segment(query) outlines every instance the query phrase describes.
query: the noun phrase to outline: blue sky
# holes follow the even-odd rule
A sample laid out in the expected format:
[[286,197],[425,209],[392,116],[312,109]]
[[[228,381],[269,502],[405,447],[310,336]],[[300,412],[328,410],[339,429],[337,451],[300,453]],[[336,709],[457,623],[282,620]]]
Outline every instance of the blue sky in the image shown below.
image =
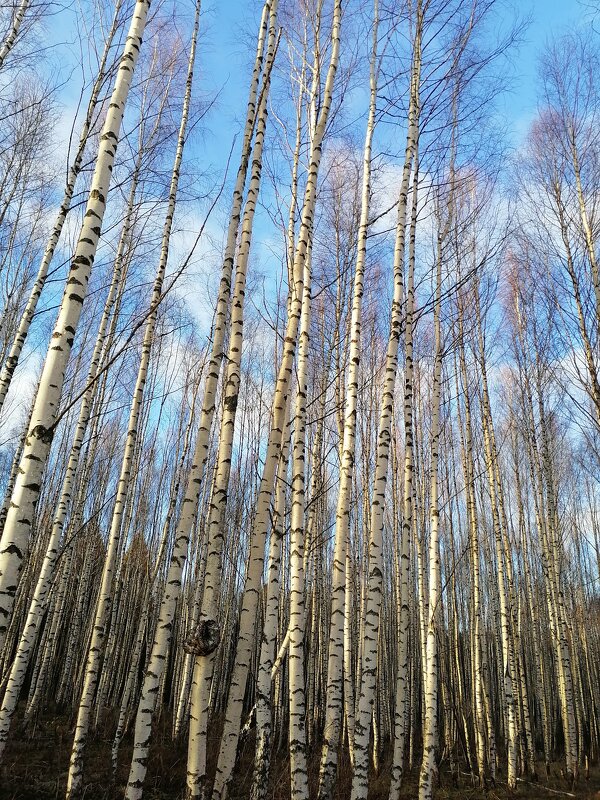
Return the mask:
[[[215,164],[221,162],[226,158],[234,133],[240,130],[245,102],[248,70],[251,58],[250,48],[262,4],[261,0],[206,0],[203,7],[203,41],[199,54],[199,85],[210,92],[219,87],[218,115],[214,115],[210,128],[203,142],[206,157]],[[570,26],[589,24],[584,5],[577,0],[514,0],[515,9],[531,20],[522,44],[513,53],[513,78],[512,87],[500,104],[500,112],[507,122],[517,146],[526,134],[537,107],[537,57],[548,38]]]
[[[197,87],[202,91],[212,93],[219,91],[217,104],[208,122],[206,132],[197,146],[202,158],[219,172],[226,162],[234,135],[238,134],[237,145],[243,124],[249,75],[254,53],[254,41],[263,0],[205,0],[203,7],[202,40],[198,55]],[[511,54],[512,72],[513,79],[509,90],[499,103],[499,112],[516,148],[522,142],[536,113],[538,92],[537,67],[539,53],[549,38],[564,31],[569,26],[584,24],[586,10],[578,0],[507,0],[506,6],[514,5],[517,12],[531,20],[521,43]],[[264,268],[266,261],[271,261],[275,271],[278,258],[270,258],[266,248],[260,246],[269,238],[269,223],[259,209],[255,225],[254,253],[261,249],[260,260]],[[231,163],[236,163],[235,153]],[[360,121],[357,128],[363,130]],[[366,90],[364,95],[366,112]]]
[[[201,38],[197,56],[195,80],[195,93],[204,97],[218,96],[202,134],[190,147],[191,155],[210,169],[216,181],[220,181],[233,141],[237,137],[231,164],[237,163],[237,155],[244,118],[248,81],[254,54],[255,40],[262,0],[203,0]],[[506,127],[512,132],[513,144],[517,147],[526,134],[537,108],[537,57],[549,37],[564,30],[567,26],[587,24],[585,6],[577,0],[505,0],[508,8],[512,3],[521,14],[530,17],[531,21],[521,45],[512,53],[512,83],[498,110]],[[58,44],[51,67],[65,82],[60,93],[63,113],[55,135],[57,155],[63,162],[74,111],[79,98],[81,73],[76,64],[81,57],[76,33],[78,5],[74,6],[50,19],[46,28],[47,44]],[[268,222],[259,211],[255,227],[257,235],[253,251],[265,242],[261,257],[268,260]],[[222,214],[216,211],[208,230],[217,240],[222,229]],[[201,218],[190,220],[188,240],[194,239]],[[178,10],[193,14],[193,0],[182,0]],[[356,130],[362,130],[360,119]],[[183,37],[190,32],[181,30]],[[223,198],[229,197],[226,189]]]
[[[253,47],[262,0],[204,0],[203,7],[201,42],[198,50],[195,82],[196,92],[208,97],[220,90],[218,101],[207,123],[204,135],[195,142],[193,155],[211,168],[216,176],[221,176],[234,138],[237,133],[237,146],[242,126]],[[532,19],[520,48],[512,54],[513,80],[511,89],[500,105],[499,111],[512,133],[514,144],[517,148],[526,133],[537,109],[537,62],[539,53],[548,38],[569,26],[589,24],[585,6],[577,0],[507,0],[514,3],[521,13]],[[63,164],[71,123],[80,91],[81,73],[75,65],[81,56],[75,32],[77,3],[47,21],[40,43],[49,47],[49,70],[65,82],[59,94],[63,112],[55,133],[56,154]],[[255,227],[254,254],[259,252],[262,265],[271,260],[275,273],[279,259],[270,254],[269,223],[259,211]],[[222,227],[222,215],[217,212],[211,221],[209,232],[218,240]],[[189,223],[189,236],[185,237],[182,245],[195,238],[200,219],[192,218]],[[183,9],[193,13],[193,0],[179,0]],[[204,323],[207,311],[195,307],[195,316]],[[216,251],[207,261],[219,260]],[[231,163],[235,165],[237,156],[234,152]]]
[[[204,0],[202,16],[202,37],[197,59],[196,90],[206,95],[212,95],[219,90],[217,105],[202,141],[205,159],[215,166],[222,165],[228,154],[233,136],[240,131],[243,122],[250,64],[253,57],[252,51],[262,0]],[[509,0],[521,14],[530,17],[531,22],[521,45],[512,53],[513,75],[512,87],[502,102],[500,109],[514,135],[516,145],[522,139],[536,110],[537,84],[537,60],[540,50],[549,37],[571,25],[589,24],[585,6],[580,0]],[[70,112],[79,92],[78,75],[76,70],[65,87],[62,95],[65,111],[65,123],[70,126]],[[52,38],[75,40],[73,29],[63,13],[50,23]],[[60,72],[66,77],[72,67],[62,51]],[[193,0],[186,0],[185,4],[192,12]],[[78,55],[78,47],[73,47],[73,56]]]
[[509,116],[509,121],[517,142],[525,133],[536,111],[538,90],[537,73],[537,64],[539,53],[550,37],[565,31],[567,27],[589,24],[589,19],[583,6],[578,0],[525,0],[518,5],[523,14],[528,15],[531,21],[523,42],[514,57],[514,88],[506,99],[506,112]]

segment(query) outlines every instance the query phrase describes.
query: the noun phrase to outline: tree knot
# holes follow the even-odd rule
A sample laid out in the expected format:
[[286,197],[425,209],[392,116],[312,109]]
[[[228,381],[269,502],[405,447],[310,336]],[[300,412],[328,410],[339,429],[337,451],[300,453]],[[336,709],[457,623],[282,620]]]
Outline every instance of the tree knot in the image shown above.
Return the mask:
[[48,428],[38,423],[30,432],[30,436],[34,437],[35,439],[39,440],[45,444],[50,444],[52,441],[54,433],[54,429],[52,427]]
[[200,622],[194,631],[187,636],[183,646],[186,653],[197,656],[206,656],[214,652],[220,643],[221,635],[220,627],[217,621],[212,619],[208,619]]

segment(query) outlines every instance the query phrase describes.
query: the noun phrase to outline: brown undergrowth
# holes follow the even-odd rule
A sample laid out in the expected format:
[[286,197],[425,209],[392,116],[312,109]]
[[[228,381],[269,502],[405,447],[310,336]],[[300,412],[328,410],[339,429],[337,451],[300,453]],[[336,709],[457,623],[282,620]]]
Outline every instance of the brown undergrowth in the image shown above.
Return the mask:
[[[0,769],[0,800],[58,800],[64,798],[73,732],[73,719],[57,713],[46,712],[32,731],[26,732],[18,722],[15,726]],[[549,800],[572,797],[600,800],[600,768],[594,767],[588,781],[583,776],[571,792],[561,777],[559,765],[553,765],[550,776],[538,783],[522,781],[516,793],[510,794],[501,773],[495,785],[484,791],[473,786],[469,775],[461,773],[457,787],[449,772],[442,765],[440,785],[436,793],[436,800],[503,800],[514,796],[536,800]],[[132,750],[131,731],[122,742],[117,773],[113,780],[111,762],[111,749],[115,726],[114,715],[108,714],[89,741],[85,764],[84,800],[122,800]],[[144,796],[148,800],[180,800],[185,780],[186,742],[173,742],[171,738],[171,720],[166,714],[156,726]],[[253,735],[243,745],[228,800],[246,800],[249,796],[253,762]],[[289,763],[284,751],[276,755],[272,768],[268,797],[272,800],[289,800]],[[369,800],[387,800],[391,760],[384,753],[378,775],[371,775]],[[340,760],[335,800],[349,800],[351,776],[347,754],[343,753]],[[216,724],[209,732],[209,765],[214,769],[220,735],[220,725]],[[315,797],[320,756],[316,751],[310,755],[309,766],[311,797]],[[417,769],[405,779],[401,795],[408,800],[417,796]]]

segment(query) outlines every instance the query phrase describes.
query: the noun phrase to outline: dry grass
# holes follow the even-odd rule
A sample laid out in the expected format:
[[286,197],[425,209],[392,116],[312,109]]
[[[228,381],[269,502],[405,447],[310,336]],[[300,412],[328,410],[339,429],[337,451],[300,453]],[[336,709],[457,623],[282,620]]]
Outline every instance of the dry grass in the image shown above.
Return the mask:
[[[47,713],[34,730],[28,734],[16,725],[0,769],[0,800],[60,800],[64,797],[73,731],[73,721],[63,715]],[[500,774],[496,785],[485,792],[473,787],[469,775],[462,773],[457,787],[448,772],[442,769],[441,782],[436,794],[436,800],[503,800],[514,796],[537,800],[556,800],[570,796],[600,800],[600,769],[596,767],[587,781],[583,777],[570,794],[557,765],[552,768],[550,778],[538,783],[521,782],[516,794],[510,794]],[[121,800],[127,776],[132,744],[130,734],[122,743],[117,774],[113,781],[110,754],[115,723],[112,715],[104,721],[90,741],[86,754],[84,799],[89,800]],[[171,720],[164,717],[157,725],[144,796],[148,800],[180,800],[185,780],[186,743],[173,743],[170,738]],[[253,742],[250,737],[244,744],[229,796],[230,800],[244,800],[248,798],[252,774]],[[289,763],[285,753],[279,753],[271,771],[270,800],[289,800]],[[379,776],[371,775],[369,800],[386,800],[389,786],[390,756],[382,758]],[[335,800],[347,800],[350,795],[350,772],[347,754],[340,758]],[[319,763],[318,752],[313,752],[309,762],[310,796],[315,797]],[[214,768],[221,725],[214,725],[208,733],[211,741],[209,764]],[[404,783],[401,797],[409,799],[417,797],[417,775],[415,770]]]

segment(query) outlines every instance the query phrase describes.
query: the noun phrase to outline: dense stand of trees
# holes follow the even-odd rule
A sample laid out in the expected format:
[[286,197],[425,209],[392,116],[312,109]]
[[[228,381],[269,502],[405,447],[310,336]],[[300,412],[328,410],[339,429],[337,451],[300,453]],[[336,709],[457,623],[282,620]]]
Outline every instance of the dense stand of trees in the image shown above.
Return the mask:
[[[484,789],[560,779],[563,794],[588,777],[600,758],[600,43],[594,27],[557,36],[540,55],[538,109],[526,139],[510,152],[499,110],[523,27],[500,0],[264,0],[243,10],[249,66],[235,75],[236,129],[225,123],[218,92],[202,75],[208,37],[218,49],[218,30],[205,30],[200,0],[86,0],[75,7],[25,0],[0,7],[0,301],[0,763],[17,743],[32,747],[51,714],[66,721],[71,765],[55,786],[71,800],[86,793],[90,744],[111,731],[103,754],[107,792],[134,800],[143,797],[158,744],[186,751],[186,776],[175,792],[221,800],[235,792],[266,800],[277,774],[292,799],[367,798],[370,792],[432,799],[441,783]],[[63,88],[50,32],[64,23],[78,44],[70,84],[80,82],[68,141],[55,142]]]

